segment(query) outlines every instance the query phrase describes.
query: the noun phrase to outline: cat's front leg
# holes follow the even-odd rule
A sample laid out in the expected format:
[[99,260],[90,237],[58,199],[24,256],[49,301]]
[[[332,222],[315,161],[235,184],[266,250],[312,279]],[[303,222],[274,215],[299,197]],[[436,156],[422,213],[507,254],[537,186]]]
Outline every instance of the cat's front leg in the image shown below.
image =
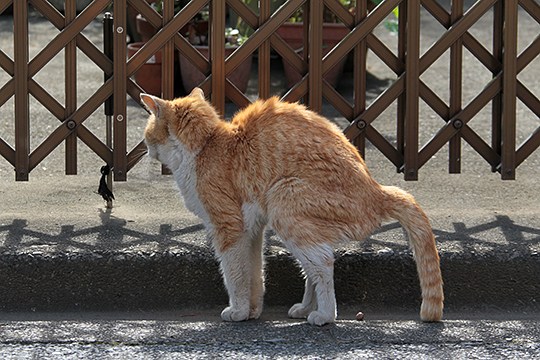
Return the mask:
[[251,263],[249,255],[249,247],[246,243],[246,239],[239,235],[237,241],[226,248],[217,251],[225,286],[229,296],[229,306],[222,311],[221,316],[224,321],[244,321],[249,319],[250,315],[250,297],[251,293],[250,288]]

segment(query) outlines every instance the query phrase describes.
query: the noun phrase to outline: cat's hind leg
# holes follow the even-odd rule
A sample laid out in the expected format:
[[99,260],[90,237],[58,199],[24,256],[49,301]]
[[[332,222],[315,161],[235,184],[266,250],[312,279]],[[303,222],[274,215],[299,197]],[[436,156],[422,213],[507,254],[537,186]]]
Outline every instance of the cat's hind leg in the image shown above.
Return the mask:
[[307,319],[310,324],[320,326],[335,321],[337,314],[333,277],[334,273],[334,259],[333,250],[331,246],[327,244],[319,244],[308,247],[299,247],[293,242],[289,241],[285,241],[286,246],[299,261],[305,273],[306,279],[306,287],[302,303],[294,305],[289,311],[289,316],[304,318],[307,314]]
[[251,241],[251,252],[250,256],[251,262],[251,285],[250,306],[249,319],[258,319],[262,313],[263,307],[265,287],[264,284],[264,268],[263,251],[264,229],[264,225],[254,229]]
[[307,317],[308,322],[317,326],[336,321],[336,305],[333,276],[334,272],[334,257],[332,245],[345,237],[341,224],[340,213],[334,215],[332,203],[340,200],[328,196],[325,188],[319,187],[315,184],[296,177],[288,177],[276,182],[267,194],[267,203],[269,224],[283,240],[286,247],[299,261],[306,277],[306,288],[302,303],[294,305],[289,312],[289,317]]
[[309,277],[306,276],[305,284],[305,288],[302,302],[294,305],[289,309],[288,314],[289,317],[298,319],[307,318],[312,311],[316,309],[317,305],[315,291],[315,286]]

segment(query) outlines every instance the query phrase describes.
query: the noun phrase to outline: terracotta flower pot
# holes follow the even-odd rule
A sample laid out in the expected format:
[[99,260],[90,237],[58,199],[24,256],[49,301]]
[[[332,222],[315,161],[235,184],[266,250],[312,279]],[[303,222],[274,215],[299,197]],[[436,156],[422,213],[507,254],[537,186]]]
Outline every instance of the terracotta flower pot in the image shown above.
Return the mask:
[[[161,96],[161,88],[162,70],[161,66],[162,62],[161,50],[155,54],[142,66],[135,72],[134,77],[137,84],[147,93],[157,96]],[[142,42],[137,43],[128,44],[127,49],[128,57],[132,56],[146,43]]]
[[157,33],[157,30],[140,14],[138,14],[135,19],[136,27],[137,32],[140,36],[142,42],[148,42],[151,38],[151,37]]
[[[190,93],[193,88],[196,87],[205,80],[206,76],[179,51],[180,68],[183,86],[186,92]],[[250,78],[252,61],[252,56],[247,57],[243,63],[235,69],[229,77],[231,81],[240,91],[245,92]],[[208,46],[194,46],[207,60],[209,57],[209,50]],[[237,48],[231,47],[225,48],[225,57],[229,56]]]
[[[299,55],[303,55],[304,38],[303,27],[303,23],[284,23],[278,28],[277,32],[292,48],[296,50]],[[345,25],[338,23],[324,23],[323,28],[323,55],[325,55],[342,39],[348,34],[349,30]],[[344,66],[347,58],[343,58],[336,66],[326,73],[324,79],[329,82],[332,86],[336,86],[343,72]],[[283,61],[284,71],[287,81],[288,86],[291,87],[302,79],[302,75],[298,72],[284,59]]]

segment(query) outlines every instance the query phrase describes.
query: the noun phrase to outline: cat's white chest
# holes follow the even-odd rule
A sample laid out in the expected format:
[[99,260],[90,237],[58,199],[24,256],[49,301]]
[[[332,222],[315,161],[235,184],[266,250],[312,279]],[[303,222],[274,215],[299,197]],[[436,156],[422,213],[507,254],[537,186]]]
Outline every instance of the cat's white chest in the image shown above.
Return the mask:
[[205,224],[209,224],[209,217],[199,198],[197,187],[196,160],[195,155],[188,152],[186,152],[179,163],[177,169],[174,170],[174,176],[183,198],[186,208],[199,217]]

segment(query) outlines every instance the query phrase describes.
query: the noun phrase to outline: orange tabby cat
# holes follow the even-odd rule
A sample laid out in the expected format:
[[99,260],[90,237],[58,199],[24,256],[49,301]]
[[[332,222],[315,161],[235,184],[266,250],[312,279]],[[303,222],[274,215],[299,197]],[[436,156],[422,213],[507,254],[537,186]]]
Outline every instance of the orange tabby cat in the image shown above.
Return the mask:
[[423,298],[420,314],[423,321],[440,321],[443,310],[443,291],[438,255],[433,234],[427,217],[410,194],[395,187],[381,186],[370,175],[361,156],[335,125],[301,105],[281,102],[276,98],[256,102],[237,114],[230,123],[222,120],[204,97],[202,90],[195,88],[189,96],[169,101],[145,94],[141,95],[142,101],[151,112],[145,132],[149,155],[165,164],[173,173],[188,208],[202,219],[219,259],[230,302],[220,316],[227,321],[241,321],[259,317],[263,308],[264,278],[262,248],[264,227],[270,226],[282,240],[287,249],[299,260],[306,277],[305,290],[302,302],[291,307],[288,314],[293,318],[306,318],[309,323],[319,325],[334,322],[337,314],[333,278],[334,257],[333,246],[344,240],[360,240],[366,237],[386,219],[397,219],[407,231],[417,266]]

